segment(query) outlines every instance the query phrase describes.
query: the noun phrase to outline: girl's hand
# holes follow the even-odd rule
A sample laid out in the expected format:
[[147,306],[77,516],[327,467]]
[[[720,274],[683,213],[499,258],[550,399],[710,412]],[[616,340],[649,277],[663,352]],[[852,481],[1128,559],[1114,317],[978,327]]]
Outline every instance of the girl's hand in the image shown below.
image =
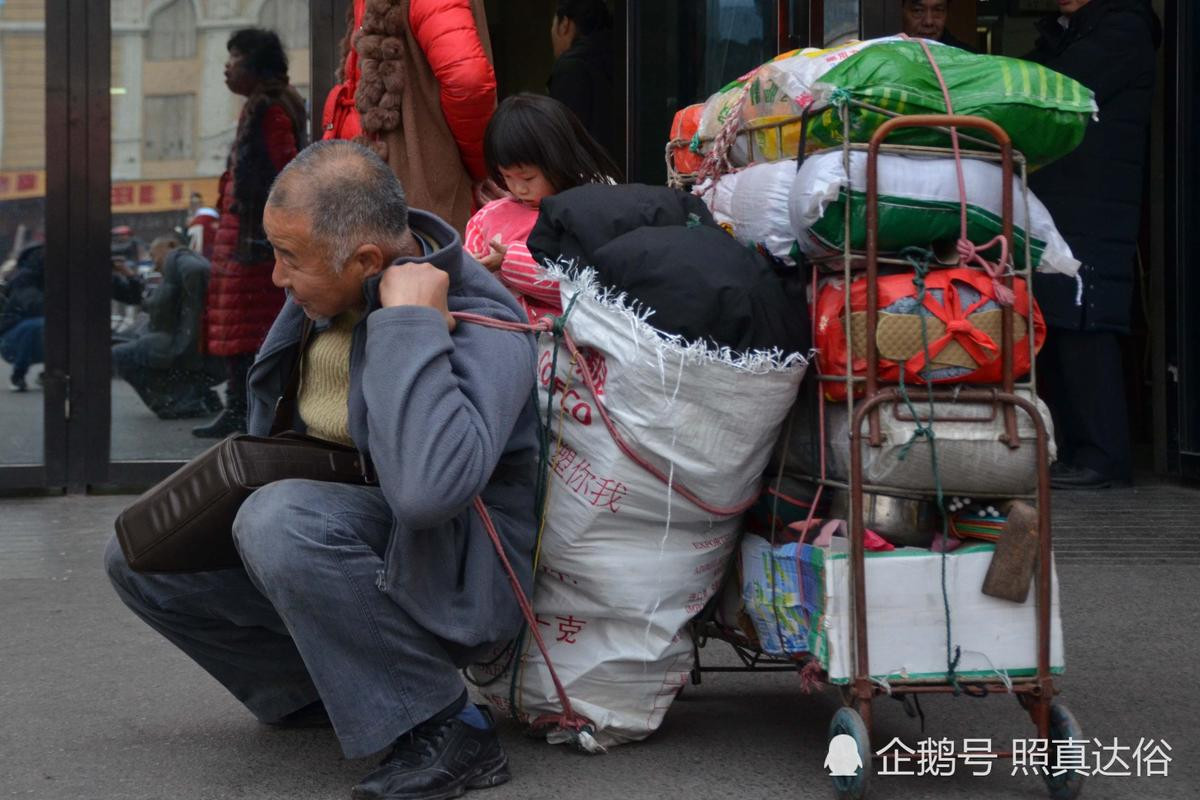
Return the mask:
[[479,258],[480,263],[491,272],[496,273],[500,268],[504,258],[507,253],[508,247],[500,243],[499,234],[491,240],[487,242],[491,252]]

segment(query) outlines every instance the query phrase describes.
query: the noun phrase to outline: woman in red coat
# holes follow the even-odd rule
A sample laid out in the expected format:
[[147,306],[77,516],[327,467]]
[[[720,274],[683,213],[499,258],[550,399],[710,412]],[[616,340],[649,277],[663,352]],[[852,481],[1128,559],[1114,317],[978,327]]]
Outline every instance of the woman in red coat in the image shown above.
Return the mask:
[[284,301],[284,292],[272,284],[273,251],[262,229],[263,208],[273,179],[305,144],[305,111],[303,98],[289,85],[287,56],[277,35],[272,31],[253,28],[236,31],[227,42],[229,57],[225,67],[225,84],[234,93],[246,97],[226,171],[220,179],[219,218],[212,254],[212,269],[204,327],[204,349],[210,354],[225,357],[228,373],[225,410],[213,423],[192,429],[196,437],[217,438],[245,430],[246,406],[246,375],[257,350]]
[[501,196],[488,178],[482,147],[484,132],[496,105],[496,87],[483,0],[354,0],[350,7],[350,27],[340,84],[328,95],[324,109],[324,138],[355,139],[371,148],[387,162],[402,183],[410,206],[437,214],[462,233],[473,210],[484,201]]

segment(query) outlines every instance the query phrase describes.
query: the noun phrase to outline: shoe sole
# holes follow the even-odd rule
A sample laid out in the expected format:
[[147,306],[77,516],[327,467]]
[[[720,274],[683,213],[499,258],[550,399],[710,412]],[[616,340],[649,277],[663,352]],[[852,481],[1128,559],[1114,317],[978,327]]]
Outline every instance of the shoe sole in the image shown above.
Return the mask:
[[501,753],[498,761],[483,766],[473,775],[466,777],[462,782],[435,793],[418,793],[389,795],[385,797],[380,795],[361,793],[356,789],[351,792],[352,800],[454,800],[462,796],[469,790],[487,789],[507,783],[511,777],[508,767],[507,754]]

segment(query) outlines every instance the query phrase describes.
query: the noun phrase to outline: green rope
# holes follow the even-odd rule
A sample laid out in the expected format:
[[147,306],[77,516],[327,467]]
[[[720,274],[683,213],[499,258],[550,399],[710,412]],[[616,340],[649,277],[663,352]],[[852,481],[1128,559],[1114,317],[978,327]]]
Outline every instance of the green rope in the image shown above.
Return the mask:
[[[937,505],[942,522],[941,585],[946,632],[946,654],[948,679],[956,695],[962,691],[956,672],[961,658],[961,646],[952,646],[951,610],[948,596],[947,579],[949,525],[937,456],[936,437],[933,425],[935,410],[933,382],[925,380],[929,415],[927,423],[922,421],[908,392],[905,380],[908,364],[903,360],[900,364],[899,393],[915,424],[915,429],[907,442],[901,447],[898,458],[904,460],[917,440],[924,439],[929,443],[931,470],[933,474]],[[927,291],[926,278],[935,256],[931,250],[917,247],[904,248],[900,255],[914,268],[913,284],[916,290],[917,314],[920,321],[924,363],[927,369],[931,362],[926,314],[922,312]]]
[[[560,343],[565,332],[567,321],[579,295],[577,291],[569,301],[562,314],[554,318],[552,330],[553,345],[549,379],[546,389],[546,405],[545,420],[539,420],[539,454],[537,474],[538,478],[537,489],[535,493],[535,517],[540,523],[546,511],[546,507],[551,444],[553,439],[553,399],[557,374],[557,365],[560,349]],[[535,408],[537,388],[535,384]]]
[[843,87],[835,87],[830,94],[830,104],[836,107],[840,108],[850,103],[853,99],[853,94],[847,89]]

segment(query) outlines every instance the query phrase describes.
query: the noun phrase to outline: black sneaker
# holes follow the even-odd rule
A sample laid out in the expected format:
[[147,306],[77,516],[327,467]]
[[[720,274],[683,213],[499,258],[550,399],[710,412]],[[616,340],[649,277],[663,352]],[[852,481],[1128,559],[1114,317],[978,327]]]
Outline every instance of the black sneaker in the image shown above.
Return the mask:
[[[390,752],[377,769],[364,778],[352,791],[352,800],[445,800],[462,796],[467,790],[493,787],[507,782],[510,777],[507,760],[493,728],[479,729],[456,717],[443,721],[431,721],[424,723],[398,739]],[[491,726],[490,712],[480,707]]]

